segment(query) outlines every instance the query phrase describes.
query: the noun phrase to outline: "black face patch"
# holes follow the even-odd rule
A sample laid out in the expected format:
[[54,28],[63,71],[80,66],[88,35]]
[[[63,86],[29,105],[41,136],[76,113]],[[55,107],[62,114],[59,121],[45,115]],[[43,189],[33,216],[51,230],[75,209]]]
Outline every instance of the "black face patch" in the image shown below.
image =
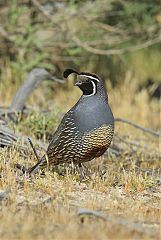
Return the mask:
[[83,95],[90,96],[95,95],[97,91],[97,82],[93,81],[92,81],[89,79],[84,79],[82,80],[78,79],[76,83],[76,87],[77,86],[82,90],[83,94]]
[[79,88],[83,91],[83,95],[89,95],[93,94],[93,86],[92,82],[88,81],[90,82],[85,82],[80,85],[79,84]]

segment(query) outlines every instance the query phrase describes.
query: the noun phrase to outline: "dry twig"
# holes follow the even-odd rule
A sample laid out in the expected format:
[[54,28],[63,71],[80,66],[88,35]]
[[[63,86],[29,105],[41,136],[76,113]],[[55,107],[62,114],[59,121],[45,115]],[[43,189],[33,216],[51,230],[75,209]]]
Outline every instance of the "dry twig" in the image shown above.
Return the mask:
[[32,1],[36,7],[41,11],[39,12],[42,12],[45,17],[49,19],[51,19],[51,16],[47,10],[41,5],[39,1],[35,0],[32,0]]
[[159,133],[151,129],[142,127],[141,126],[130,121],[125,119],[119,118],[115,118],[115,122],[118,121],[116,122],[120,122],[128,124],[134,127],[143,131],[144,132],[146,132],[153,135],[153,136],[160,137],[161,137],[161,133]]
[[156,38],[148,40],[144,42],[137,45],[124,48],[116,49],[112,49],[106,50],[94,48],[87,44],[88,43],[83,42],[75,35],[71,33],[72,39],[77,45],[85,49],[85,50],[94,54],[101,55],[107,55],[105,56],[114,55],[119,55],[123,54],[127,52],[132,52],[143,49],[158,43],[161,42],[161,36],[157,36]]

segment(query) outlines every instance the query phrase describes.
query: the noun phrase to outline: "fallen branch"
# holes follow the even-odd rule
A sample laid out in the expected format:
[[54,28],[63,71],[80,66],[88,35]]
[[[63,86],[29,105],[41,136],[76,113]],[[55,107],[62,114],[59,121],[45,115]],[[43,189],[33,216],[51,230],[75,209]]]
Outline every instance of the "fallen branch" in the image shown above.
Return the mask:
[[146,127],[141,127],[141,126],[130,121],[125,119],[119,118],[115,118],[115,122],[120,122],[128,124],[134,127],[143,131],[144,132],[146,132],[153,135],[153,136],[160,137],[161,137],[161,133],[159,133],[151,129],[145,128]]
[[34,68],[29,74],[27,78],[17,91],[14,96],[11,104],[10,107],[6,108],[7,107],[0,107],[0,117],[1,119],[5,117],[10,120],[14,121],[16,124],[18,121],[18,117],[23,111],[23,114],[27,113],[28,114],[29,109],[23,109],[25,108],[25,104],[27,100],[34,90],[40,85],[42,81],[47,80],[49,80],[60,83],[64,83],[66,81],[57,78],[52,75],[47,71],[44,69],[38,68]]
[[132,140],[134,141],[126,140],[125,137],[121,137],[115,134],[114,136],[114,140],[116,140],[116,139],[123,142],[124,143],[128,145],[129,145],[139,148],[149,149],[149,147],[145,145],[140,144],[140,142],[136,141]]
[[28,98],[35,89],[36,88],[39,86],[42,81],[46,80],[50,80],[55,81],[60,83],[64,83],[64,81],[56,78],[56,77],[53,76],[48,72],[44,69],[38,68],[34,68],[29,74],[27,78],[18,90],[15,95],[11,104],[10,109],[11,110],[17,112],[22,111],[25,105],[25,103]]
[[[6,126],[0,125],[0,147],[13,147],[15,146],[20,152],[28,150],[28,136],[23,135],[16,133],[15,133],[10,129]],[[36,147],[36,150],[39,152],[43,151],[41,150],[46,150],[47,146],[47,144],[45,144],[40,141],[38,141],[34,140],[34,141],[38,147]]]
[[152,232],[152,229],[148,229],[144,227],[144,229],[141,225],[141,223],[137,223],[131,222],[130,224],[129,220],[125,219],[121,217],[116,217],[107,215],[107,214],[105,215],[97,211],[88,210],[84,209],[79,209],[77,215],[82,217],[85,216],[91,216],[102,219],[102,220],[106,222],[110,222],[115,225],[120,225],[131,231],[135,231],[139,233],[148,235],[152,237],[157,235],[158,233],[158,231],[155,231],[154,228]]

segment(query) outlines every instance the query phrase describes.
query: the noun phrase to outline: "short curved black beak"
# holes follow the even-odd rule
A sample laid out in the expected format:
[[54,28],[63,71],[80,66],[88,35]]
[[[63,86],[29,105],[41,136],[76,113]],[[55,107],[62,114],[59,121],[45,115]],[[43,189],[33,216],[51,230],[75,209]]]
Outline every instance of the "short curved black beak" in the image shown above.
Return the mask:
[[81,80],[77,80],[75,83],[75,86],[81,86],[82,85],[82,81]]

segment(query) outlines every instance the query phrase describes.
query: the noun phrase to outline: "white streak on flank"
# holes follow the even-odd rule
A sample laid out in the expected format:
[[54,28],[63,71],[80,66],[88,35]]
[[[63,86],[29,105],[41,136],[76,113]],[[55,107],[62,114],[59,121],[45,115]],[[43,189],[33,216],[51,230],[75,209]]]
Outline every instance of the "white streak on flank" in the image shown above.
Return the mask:
[[88,95],[85,96],[92,96],[96,94],[96,86],[94,82],[92,80],[91,82],[93,86],[93,93]]
[[99,79],[89,75],[83,75],[85,74],[81,75],[79,76],[81,76],[89,78],[95,80],[99,82]]

